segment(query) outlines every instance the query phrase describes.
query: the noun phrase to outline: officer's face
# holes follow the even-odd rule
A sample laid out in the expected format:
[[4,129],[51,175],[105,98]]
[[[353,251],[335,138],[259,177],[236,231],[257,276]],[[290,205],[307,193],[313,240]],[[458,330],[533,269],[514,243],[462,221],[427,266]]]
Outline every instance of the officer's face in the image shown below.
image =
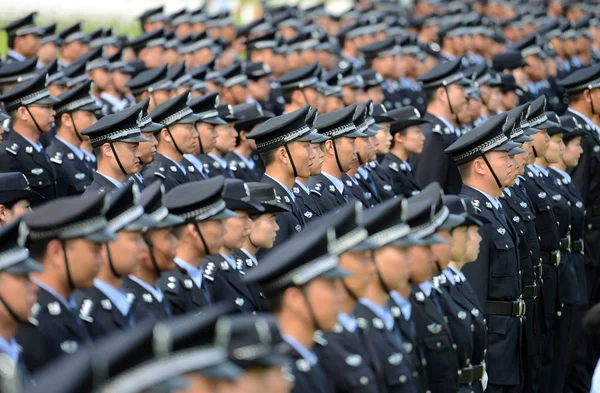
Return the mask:
[[112,74],[105,69],[94,69],[89,73],[90,77],[93,81],[98,90],[102,92],[110,87],[112,83]]
[[31,57],[37,55],[40,48],[41,42],[41,38],[38,36],[33,34],[29,34],[24,36],[19,37],[22,45],[18,46],[23,50],[23,54],[27,57]]
[[224,153],[232,152],[235,149],[237,133],[232,123],[230,123],[223,125],[216,125],[216,134],[215,147],[219,152]]
[[321,144],[311,144],[310,147],[311,151],[310,168],[310,175],[315,176],[321,173],[322,167],[324,160],[324,154],[321,148]]
[[472,262],[476,260],[479,254],[480,250],[480,245],[482,238],[479,232],[479,226],[469,226],[467,233],[468,237],[465,253],[464,262]]
[[581,136],[576,136],[568,141],[566,145],[565,150],[562,157],[564,164],[568,167],[573,167],[577,166],[583,150],[581,146]]
[[[465,116],[465,120],[467,123],[471,123],[478,119],[481,114],[482,103],[480,99],[469,99],[468,101],[468,105],[466,108],[467,116]],[[462,118],[461,121],[462,123]]]
[[515,91],[509,91],[501,93],[501,100],[502,106],[505,110],[509,110],[514,108],[517,106],[518,102],[518,96]]
[[49,132],[52,128],[54,121],[55,112],[52,106],[46,105],[37,105],[33,104],[33,105],[28,106],[31,115],[26,111],[24,107],[19,108],[19,113],[22,109],[24,117],[28,120],[26,120],[30,127],[37,130],[36,123],[39,128],[44,132]]
[[156,138],[153,133],[143,133],[142,135],[150,140],[147,142],[140,142],[139,144],[140,160],[143,165],[151,163],[156,152],[158,143]]
[[[31,282],[28,275],[14,275],[3,272],[0,275],[0,297],[7,303],[9,308],[16,314],[19,319],[26,320],[31,316],[33,307],[37,300],[37,296],[38,286]],[[5,326],[8,323],[14,323],[14,321],[5,306],[6,305],[0,303],[0,318]]]
[[538,157],[544,157],[548,148],[549,143],[551,139],[544,128],[537,133],[533,135],[534,141],[532,141],[533,147],[534,147]]
[[198,134],[195,129],[193,124],[176,124],[171,126],[171,132],[176,141],[177,145],[183,153],[194,154],[198,149]]
[[387,287],[391,290],[397,290],[401,291],[407,288],[411,270],[411,266],[413,263],[413,259],[406,249],[388,245],[374,251],[374,259],[380,274],[384,280]]
[[431,250],[430,246],[420,246],[413,246],[409,248],[409,253],[412,259],[410,275],[410,279],[412,283],[417,284],[427,281],[434,275],[435,258]]
[[451,233],[452,239],[452,246],[450,254],[450,259],[455,262],[459,263],[464,261],[464,256],[465,256],[468,238],[467,228],[466,226],[462,226],[453,229]]
[[[331,330],[337,321],[337,316],[340,310],[341,300],[339,284],[334,280],[328,280],[319,278],[312,281],[306,285],[306,295],[311,308],[320,328],[326,331]],[[303,317],[306,321],[310,321],[311,314],[304,300],[305,307],[303,311]]]
[[516,158],[512,155],[508,157],[511,159],[512,163],[514,169],[510,178],[508,181],[505,185],[507,187],[512,187],[519,173],[520,169],[520,165]]
[[5,206],[0,204],[0,225],[5,225],[13,221],[17,218],[29,212],[30,210],[30,204],[29,200],[19,200],[10,209]]
[[[117,142],[113,144],[119,160],[125,171],[129,174],[133,173],[137,173],[141,170],[140,161],[141,156],[139,148],[139,143]],[[115,159],[114,165],[118,166]],[[120,167],[116,169],[120,172]]]
[[551,136],[549,140],[548,147],[544,156],[545,160],[550,164],[559,163],[562,159],[562,155],[565,149],[565,145],[562,139],[562,133],[558,133]]
[[[161,229],[158,229],[148,232],[148,236],[152,242],[152,247],[155,259],[160,270],[165,271],[169,270],[175,267],[174,260],[179,242],[177,237],[174,232],[173,228],[165,228]],[[145,268],[152,270],[154,266],[150,263]],[[150,258],[149,256],[146,261],[150,262]]]
[[269,99],[270,89],[270,85],[269,81],[267,77],[263,77],[255,81],[249,81],[247,89],[248,95],[253,98],[257,101],[261,102],[265,102]]
[[500,109],[501,97],[499,87],[481,86],[482,99],[485,104],[487,108],[490,112],[494,113]]
[[356,90],[358,89],[353,89],[348,86],[343,86],[342,88],[342,92],[344,96],[342,100],[345,106],[348,106],[357,101],[356,96]]
[[412,126],[407,128],[403,134],[397,134],[400,142],[408,154],[420,154],[424,148],[425,136],[421,131],[420,126]]
[[112,82],[114,86],[117,91],[118,92],[122,94],[128,94],[130,93],[129,89],[125,86],[131,79],[131,75],[126,73],[116,71],[112,73]]
[[[311,175],[311,163],[310,159],[311,149],[311,144],[308,142],[293,142],[288,144],[288,148],[291,154],[291,158],[296,169],[297,175],[298,177],[307,178]],[[289,170],[292,171],[291,163],[286,151],[283,149]]]
[[[141,232],[119,231],[117,240],[109,243],[108,246],[112,262],[115,269],[120,275],[124,276],[130,274],[138,267],[142,260],[142,257],[147,246],[143,240]],[[103,267],[109,269],[108,264]]]
[[247,87],[244,85],[235,85],[228,90],[230,90],[230,94],[233,100],[232,101],[234,105],[242,104],[246,102],[247,92]]
[[[106,259],[106,254],[105,245],[100,243],[96,243],[83,239],[66,240],[66,252],[69,264],[71,278],[75,287],[82,290],[87,289],[92,287],[94,278],[98,275],[101,267]],[[63,275],[66,281],[67,274],[63,258],[59,265],[63,271]]]
[[147,67],[152,68],[156,68],[162,66],[164,63],[164,48],[158,46],[155,47],[142,49],[140,53],[140,59],[144,61]]
[[324,111],[325,113],[330,112],[331,112],[343,109],[344,107],[343,99],[339,97],[334,96],[330,96],[325,98],[325,106]]
[[349,288],[353,295],[358,298],[363,297],[368,286],[375,276],[376,271],[372,253],[369,250],[364,252],[348,253],[340,254],[339,265],[353,274],[349,277],[343,279],[343,280],[347,288]]
[[56,44],[52,43],[45,43],[47,44],[41,45],[37,53],[40,63],[44,64],[48,64],[54,60],[58,57],[59,48]]
[[432,251],[438,263],[442,269],[446,269],[450,260],[452,245],[452,237],[449,230],[438,230],[435,234],[448,242],[447,244],[435,244],[431,246]]
[[375,143],[376,149],[376,154],[386,154],[389,152],[393,138],[390,132],[390,123],[380,123],[379,125],[386,127],[379,131],[375,137],[378,141]]
[[97,118],[94,112],[90,111],[83,111],[82,110],[71,113],[72,118],[74,122],[76,130],[80,132],[81,131],[93,125],[97,122]]
[[372,142],[370,138],[357,138],[355,142],[356,151],[360,156],[364,163],[370,161],[373,154],[373,146]]
[[[198,222],[198,226],[200,230],[208,248],[207,254],[211,255],[215,255],[219,253],[222,246],[225,234],[225,226],[222,220],[209,220],[207,221]],[[196,244],[199,249],[204,252],[204,246],[193,225],[189,224],[187,230],[192,232],[197,239]]]
[[515,178],[519,175],[523,175],[525,170],[525,168],[529,163],[530,150],[530,146],[529,144],[529,148],[527,148],[524,143],[521,147],[526,151],[523,153],[518,154],[513,157],[517,164],[515,167],[516,171]]
[[448,97],[445,98],[450,100],[449,101],[452,106],[454,113],[459,114],[464,110],[465,105],[467,105],[467,98],[464,86],[456,84],[453,84],[448,87]]
[[239,217],[235,217],[224,220],[225,229],[224,246],[230,250],[234,249],[238,249],[242,247],[244,242],[249,235],[252,224],[247,211],[235,210]]
[[248,370],[237,380],[234,383],[236,391],[248,393],[264,393],[266,388],[268,390],[267,381],[267,370],[263,368],[254,368]]
[[[505,186],[509,184],[513,181],[514,173],[515,172],[512,160],[506,152],[498,151],[493,151],[485,154],[488,160],[502,186]],[[490,184],[497,184],[489,168],[485,164],[484,171],[486,172],[486,176]]]
[[[171,92],[166,90],[159,90],[155,91],[151,92],[153,93],[149,93],[151,102],[152,108],[153,109],[157,106],[165,102],[170,99]],[[149,110],[150,112],[150,107]]]
[[533,81],[539,81],[547,78],[545,71],[546,71],[545,62],[538,56],[528,56],[525,61],[530,65],[524,67],[524,70],[529,77]]
[[263,214],[251,221],[251,227],[249,233],[249,239],[256,247],[269,249],[273,247],[279,227],[276,221],[276,217],[275,213],[266,213],[268,214]]
[[343,171],[346,172],[350,169],[356,160],[356,155],[357,151],[356,146],[356,138],[344,137],[334,139],[332,142],[327,142],[325,144],[331,143],[329,152],[335,159],[335,152],[333,148],[333,143],[337,144],[336,145],[337,153],[339,161],[341,165]]
[[[382,87],[380,86],[374,86],[366,90],[367,98],[371,100],[375,103],[382,103],[385,99]],[[357,102],[355,103],[359,104],[364,102],[359,102],[357,97]]]
[[196,129],[198,132],[201,144],[204,151],[199,153],[208,153],[214,148],[216,141],[217,136],[216,129],[214,125],[202,122],[196,122]]

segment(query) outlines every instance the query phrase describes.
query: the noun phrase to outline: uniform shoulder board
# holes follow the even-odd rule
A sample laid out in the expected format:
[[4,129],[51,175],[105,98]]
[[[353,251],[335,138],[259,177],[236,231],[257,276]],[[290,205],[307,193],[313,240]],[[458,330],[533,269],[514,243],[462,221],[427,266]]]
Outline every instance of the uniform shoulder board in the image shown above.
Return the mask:
[[39,326],[38,316],[41,309],[41,308],[40,304],[36,302],[32,307],[31,311],[31,315],[28,319],[28,321],[31,325],[35,326]]
[[238,167],[238,163],[236,161],[232,160],[233,161],[229,161],[228,166],[229,169],[233,171],[237,171]]
[[399,172],[399,168],[397,163],[395,162],[391,162],[388,166],[390,169],[396,172]]
[[300,194],[300,190],[299,187],[294,186],[292,192],[293,190],[294,194]]
[[442,127],[438,124],[437,124],[433,127],[432,132],[433,132],[440,135],[443,135]]
[[311,189],[310,192],[319,196],[320,197],[322,196],[320,192],[314,189]]
[[14,143],[9,146],[6,147],[6,150],[10,153],[16,156],[21,148],[17,143]]
[[208,262],[204,270],[203,277],[210,281],[214,281],[215,276],[217,271],[216,264],[213,262]]
[[230,266],[228,262],[226,261],[222,261],[220,264],[220,268],[225,271],[226,271],[230,270]]
[[166,178],[165,174],[162,173],[157,171],[158,172],[154,172],[154,175],[160,178],[164,179]]
[[245,275],[244,266],[244,261],[241,259],[237,259],[236,262],[236,267],[239,273],[243,275]]
[[171,293],[175,295],[179,295],[180,289],[180,284],[178,280],[174,276],[171,276],[167,277],[167,282],[165,286],[165,291]]
[[54,156],[50,158],[50,161],[56,164],[61,165],[63,161],[62,156],[62,155],[60,152],[56,152]]
[[93,323],[94,321],[93,317],[91,316],[94,308],[94,304],[92,300],[90,299],[85,299],[82,303],[79,313],[79,318],[84,321],[89,323]]

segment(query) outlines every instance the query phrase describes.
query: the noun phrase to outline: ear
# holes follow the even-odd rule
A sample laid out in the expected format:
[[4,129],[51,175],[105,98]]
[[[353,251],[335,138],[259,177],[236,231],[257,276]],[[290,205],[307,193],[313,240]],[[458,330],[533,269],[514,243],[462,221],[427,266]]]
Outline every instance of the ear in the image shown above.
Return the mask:
[[286,164],[289,162],[289,157],[288,157],[286,149],[282,146],[277,149],[275,153],[276,158],[278,161],[283,163]]
[[170,135],[167,129],[168,128],[162,128],[160,132],[160,139],[158,140],[163,140],[171,142],[172,140]]
[[61,124],[67,125],[72,128],[73,128],[72,116],[67,113],[63,113],[61,116]]
[[[62,267],[64,266],[64,255],[65,249],[64,251],[60,240],[54,239],[49,242],[46,247],[46,255],[51,262],[53,266]],[[66,243],[65,246],[66,248]]]
[[401,144],[403,143],[403,139],[400,133],[401,132],[396,132],[393,136],[394,144],[402,145]]
[[485,175],[488,169],[481,158],[476,158],[472,163],[471,171],[479,175]]
[[447,98],[446,90],[442,87],[439,87],[436,91],[436,93],[437,99],[445,103],[448,101]]
[[101,148],[104,156],[111,157],[113,156],[113,152],[109,143],[104,143]]
[[303,97],[301,92],[299,91],[301,90],[295,90],[292,94],[292,101],[296,102],[300,102],[303,101]]
[[324,152],[330,155],[334,155],[335,153],[335,151],[333,145],[335,142],[334,140],[330,139],[325,141],[323,146],[325,147]]

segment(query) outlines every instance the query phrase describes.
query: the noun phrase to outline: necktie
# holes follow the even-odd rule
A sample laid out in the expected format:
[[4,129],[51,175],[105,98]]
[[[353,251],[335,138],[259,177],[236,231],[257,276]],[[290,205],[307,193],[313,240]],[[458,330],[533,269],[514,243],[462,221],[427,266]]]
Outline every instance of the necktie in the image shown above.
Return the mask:
[[348,192],[347,187],[343,187],[342,192],[342,194],[346,202],[349,200],[349,196]]
[[200,289],[202,294],[204,297],[208,305],[212,304],[211,299],[208,289],[206,285],[201,285]]
[[370,186],[377,199],[379,199],[379,195],[377,189],[377,188],[371,176],[367,176],[366,179],[367,182]]

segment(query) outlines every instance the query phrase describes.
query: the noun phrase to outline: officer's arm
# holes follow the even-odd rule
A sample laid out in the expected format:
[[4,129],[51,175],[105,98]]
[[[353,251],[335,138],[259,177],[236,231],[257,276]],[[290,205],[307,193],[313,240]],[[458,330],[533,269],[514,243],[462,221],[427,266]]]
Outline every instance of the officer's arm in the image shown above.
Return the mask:
[[475,292],[482,307],[485,311],[486,302],[488,297],[488,288],[489,266],[491,256],[490,253],[491,248],[490,235],[490,224],[487,224],[480,228],[480,234],[482,238],[480,245],[480,252],[476,261],[466,264],[462,270]]
[[588,191],[590,180],[590,173],[592,162],[595,158],[595,153],[593,149],[593,142],[589,139],[593,138],[582,138],[581,144],[583,149],[583,153],[580,158],[578,166],[572,169],[571,176],[574,183],[581,195],[584,203],[586,206],[588,203]]
[[446,186],[447,172],[448,167],[447,156],[444,150],[446,149],[443,138],[439,135],[431,132],[427,134],[423,151],[421,154],[411,157],[411,164],[420,187],[425,187],[433,182],[438,182],[443,189]]

